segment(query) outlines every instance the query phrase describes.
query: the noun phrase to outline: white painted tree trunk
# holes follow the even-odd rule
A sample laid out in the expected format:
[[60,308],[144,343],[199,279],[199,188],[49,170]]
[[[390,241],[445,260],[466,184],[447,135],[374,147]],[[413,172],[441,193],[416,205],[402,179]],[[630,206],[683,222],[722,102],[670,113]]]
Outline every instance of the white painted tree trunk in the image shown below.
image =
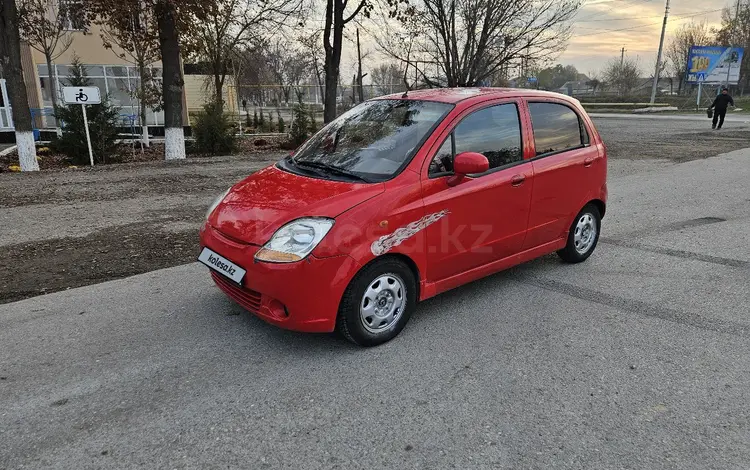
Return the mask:
[[36,157],[36,150],[33,132],[23,131],[16,131],[15,133],[20,166],[22,171],[39,171],[39,166]]
[[150,146],[148,128],[145,124],[143,125],[142,126],[142,142],[143,146],[148,147]]
[[184,129],[180,127],[178,128],[165,128],[165,160],[185,159],[186,157],[184,134]]

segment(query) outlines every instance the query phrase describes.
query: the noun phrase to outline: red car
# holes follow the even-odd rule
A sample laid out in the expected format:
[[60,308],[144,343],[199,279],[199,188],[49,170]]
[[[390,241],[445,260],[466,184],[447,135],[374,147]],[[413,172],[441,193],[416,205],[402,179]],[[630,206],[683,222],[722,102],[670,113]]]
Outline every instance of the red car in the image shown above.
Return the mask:
[[214,202],[200,233],[202,251],[198,260],[207,265],[217,286],[243,307],[272,324],[294,330],[312,332],[338,331],[358,345],[371,346],[393,339],[403,329],[419,301],[512,266],[556,251],[565,262],[578,263],[588,258],[596,247],[606,206],[606,149],[590,118],[576,100],[558,94],[526,90],[477,88],[414,91],[367,101],[338,117],[285,159],[242,180]]

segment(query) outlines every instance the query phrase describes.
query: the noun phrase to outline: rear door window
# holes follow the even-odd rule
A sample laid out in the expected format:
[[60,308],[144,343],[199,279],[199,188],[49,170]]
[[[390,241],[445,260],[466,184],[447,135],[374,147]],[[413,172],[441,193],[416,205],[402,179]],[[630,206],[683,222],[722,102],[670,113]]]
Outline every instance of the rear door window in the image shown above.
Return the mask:
[[529,110],[531,115],[536,152],[536,156],[561,152],[581,147],[588,144],[588,136],[584,126],[577,113],[567,106],[556,103],[529,102]]

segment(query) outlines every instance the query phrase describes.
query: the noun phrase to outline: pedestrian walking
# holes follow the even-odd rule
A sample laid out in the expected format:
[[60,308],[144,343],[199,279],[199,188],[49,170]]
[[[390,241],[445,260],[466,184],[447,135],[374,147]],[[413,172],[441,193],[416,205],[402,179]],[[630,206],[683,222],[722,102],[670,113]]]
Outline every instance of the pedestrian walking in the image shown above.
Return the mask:
[[725,86],[709,108],[714,110],[712,125],[712,129],[722,129],[728,106],[734,106],[733,98],[728,94],[728,90]]

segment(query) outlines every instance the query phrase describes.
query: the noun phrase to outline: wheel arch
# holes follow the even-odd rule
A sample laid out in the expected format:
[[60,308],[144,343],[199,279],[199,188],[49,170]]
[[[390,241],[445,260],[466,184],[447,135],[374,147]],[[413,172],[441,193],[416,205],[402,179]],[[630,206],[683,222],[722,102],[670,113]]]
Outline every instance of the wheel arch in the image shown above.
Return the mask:
[[408,255],[398,252],[391,252],[375,257],[360,267],[352,278],[351,283],[355,279],[358,274],[374,263],[379,262],[385,259],[394,259],[403,263],[407,266],[414,276],[417,291],[416,294],[416,299],[420,299],[421,283],[422,277],[417,263]]
[[408,271],[414,276],[414,283],[416,292],[414,292],[415,305],[419,302],[421,286],[420,285],[420,273],[417,265],[412,258],[404,254],[396,252],[397,253],[388,253],[374,258],[360,267],[350,281],[342,297],[339,302],[339,307],[336,316],[336,330],[340,332],[348,340],[360,345],[375,345],[391,339],[397,335],[405,323],[401,323],[401,326],[396,329],[393,335],[384,340],[379,340],[374,343],[367,341],[363,344],[362,339],[357,340],[346,320],[347,317],[342,309],[346,302],[350,301],[352,297],[351,292],[352,285],[362,272],[367,269],[374,263],[386,261],[396,261],[405,266]]
[[601,218],[605,218],[604,217],[606,210],[606,203],[600,199],[593,199],[583,206],[590,204],[594,205],[598,210]]

